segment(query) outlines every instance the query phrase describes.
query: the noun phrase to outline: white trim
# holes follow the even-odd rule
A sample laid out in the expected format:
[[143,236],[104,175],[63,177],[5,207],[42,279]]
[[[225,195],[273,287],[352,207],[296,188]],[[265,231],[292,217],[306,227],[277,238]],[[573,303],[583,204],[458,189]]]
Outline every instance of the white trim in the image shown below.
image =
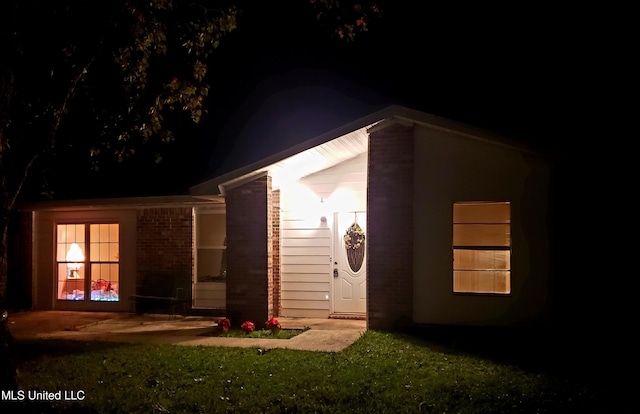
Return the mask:
[[17,209],[20,211],[68,211],[91,210],[117,210],[132,209],[151,208],[173,206],[171,207],[181,206],[188,207],[209,206],[219,204],[224,204],[224,197],[218,196],[213,196],[209,198],[195,197],[188,195],[182,195],[180,196],[146,197],[116,198],[110,199],[61,200],[47,201],[24,204]]

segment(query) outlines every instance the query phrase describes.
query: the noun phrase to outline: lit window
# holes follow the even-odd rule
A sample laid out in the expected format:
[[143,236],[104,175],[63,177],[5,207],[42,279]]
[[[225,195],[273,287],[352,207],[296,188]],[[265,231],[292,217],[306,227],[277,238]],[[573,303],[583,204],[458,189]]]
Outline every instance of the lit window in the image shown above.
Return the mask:
[[226,279],[226,216],[223,212],[202,210],[197,212],[196,219],[196,282],[207,282],[220,281]]
[[489,293],[506,294],[510,293],[510,261],[511,257],[510,210],[510,202],[463,202],[453,204],[453,291],[468,293]]
[[[119,224],[109,224],[63,224],[57,225],[57,245],[56,249],[58,300],[93,301],[119,301]],[[85,292],[90,292],[89,296]]]

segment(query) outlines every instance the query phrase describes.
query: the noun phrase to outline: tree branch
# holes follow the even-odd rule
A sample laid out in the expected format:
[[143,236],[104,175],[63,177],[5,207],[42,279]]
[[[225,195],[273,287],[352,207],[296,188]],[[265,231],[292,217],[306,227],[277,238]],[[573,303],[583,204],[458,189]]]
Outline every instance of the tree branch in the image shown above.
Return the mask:
[[52,127],[51,136],[50,149],[55,147],[56,137],[64,114],[66,113],[68,105],[71,100],[75,95],[79,84],[83,81],[88,73],[88,70],[95,60],[95,56],[89,60],[89,61],[76,75],[72,80],[65,96],[58,110],[54,112],[55,121]]
[[35,154],[29,161],[25,166],[23,170],[22,176],[16,188],[10,196],[9,194],[9,199],[6,207],[8,211],[12,210],[23,187],[25,183],[30,170],[35,163],[38,158],[39,158],[40,154]]
[[10,123],[9,108],[12,99],[14,95],[14,77],[13,72],[9,69],[0,78],[0,172],[2,172],[0,179],[1,181],[1,189],[4,203],[8,205],[9,201],[7,198],[7,177],[4,173],[6,152],[9,147],[8,143],[5,138],[5,131]]
[[[57,135],[64,115],[67,111],[68,105],[75,95],[79,86],[88,73],[89,69],[95,60],[94,56],[88,63],[81,68],[72,80],[63,100],[62,101],[58,110],[54,112],[54,121],[51,132],[49,147],[44,149],[38,153],[34,154],[24,166],[22,170],[22,174],[14,190],[9,195],[7,183],[3,183],[3,187],[7,193],[6,207],[9,211],[12,210],[25,184],[30,171],[40,157],[45,151],[53,149],[56,145]],[[0,165],[2,165],[2,157],[4,156],[5,142],[3,135],[4,129],[4,125],[0,125],[0,139],[2,148],[0,150]],[[3,101],[8,101],[11,99],[4,94],[12,90],[6,89],[3,93]],[[3,178],[5,180],[6,174]]]

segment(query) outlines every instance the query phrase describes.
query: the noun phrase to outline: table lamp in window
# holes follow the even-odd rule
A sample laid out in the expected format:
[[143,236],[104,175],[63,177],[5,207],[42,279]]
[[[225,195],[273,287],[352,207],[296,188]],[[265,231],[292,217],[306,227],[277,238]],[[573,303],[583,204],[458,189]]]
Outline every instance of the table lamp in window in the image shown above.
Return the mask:
[[79,279],[80,277],[79,270],[82,266],[84,261],[84,256],[80,247],[77,243],[72,243],[66,256],[68,272],[66,276],[70,279]]

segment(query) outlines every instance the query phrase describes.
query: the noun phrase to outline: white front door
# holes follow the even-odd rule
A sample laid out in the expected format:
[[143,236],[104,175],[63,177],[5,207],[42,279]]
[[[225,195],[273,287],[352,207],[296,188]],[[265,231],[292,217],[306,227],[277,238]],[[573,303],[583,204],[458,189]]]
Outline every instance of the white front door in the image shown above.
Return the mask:
[[[339,314],[351,314],[364,315],[366,311],[366,212],[362,211],[354,213],[334,213],[334,220],[333,294],[333,312]],[[356,229],[355,233],[345,239],[348,229]]]

